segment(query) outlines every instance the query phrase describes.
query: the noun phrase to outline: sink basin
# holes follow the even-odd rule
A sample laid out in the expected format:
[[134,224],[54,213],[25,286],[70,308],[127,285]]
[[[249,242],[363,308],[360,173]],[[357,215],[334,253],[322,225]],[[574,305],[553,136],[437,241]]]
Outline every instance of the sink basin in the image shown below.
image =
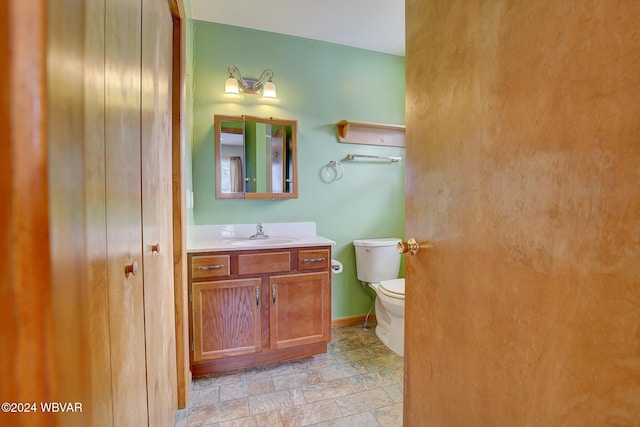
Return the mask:
[[255,247],[259,247],[275,245],[280,245],[292,243],[299,239],[288,237],[271,237],[264,239],[250,239],[246,238],[228,239],[223,242],[232,246]]

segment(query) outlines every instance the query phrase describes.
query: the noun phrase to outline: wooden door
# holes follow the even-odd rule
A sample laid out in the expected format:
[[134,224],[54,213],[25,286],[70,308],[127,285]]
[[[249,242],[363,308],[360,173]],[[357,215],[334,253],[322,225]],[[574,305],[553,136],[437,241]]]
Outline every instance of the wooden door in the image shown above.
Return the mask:
[[[83,342],[76,342],[76,336],[61,335],[60,320],[76,320],[80,316],[75,307],[62,316],[52,301],[53,287],[58,287],[67,295],[73,295],[78,282],[59,282],[52,278],[55,268],[49,261],[49,235],[50,227],[47,165],[48,166],[46,58],[44,54],[47,42],[46,23],[47,5],[42,0],[0,3],[0,78],[3,84],[0,100],[0,126],[3,136],[0,146],[0,259],[0,355],[0,399],[4,402],[38,402],[69,396],[68,391],[76,391],[74,386],[56,381],[65,370],[56,369],[64,365],[64,347],[79,351]],[[50,425],[51,415],[43,413],[14,413],[1,411],[0,425],[20,425],[43,426]],[[64,137],[77,135],[75,126],[55,128]],[[75,254],[64,254],[58,257],[74,266]],[[72,91],[66,104],[74,109],[77,94]],[[55,218],[52,223],[67,225],[66,218]],[[53,168],[56,183],[60,168]],[[54,341],[53,337],[63,337],[63,342]],[[59,243],[54,237],[53,244]]]
[[194,344],[193,361],[213,360],[225,357],[256,353],[261,351],[261,307],[263,303],[261,299],[261,278],[250,278],[248,279],[222,280],[213,282],[193,283],[192,287],[193,297],[193,336]]
[[[75,64],[83,68],[84,76],[83,98],[84,104],[84,140],[80,141],[79,152],[84,154],[84,210],[85,219],[83,231],[78,233],[86,242],[86,285],[88,316],[84,321],[88,330],[88,349],[83,355],[91,369],[91,392],[85,417],[92,420],[84,425],[113,425],[112,385],[110,365],[109,306],[104,302],[109,300],[108,262],[106,220],[105,165],[105,0],[84,2],[84,23],[82,36],[72,35],[82,40],[84,47],[84,64]],[[61,4],[51,4],[50,10],[65,10],[67,15],[78,8],[74,7],[65,7]],[[60,23],[56,32],[69,32],[69,18],[65,17]],[[69,70],[61,65],[49,63],[50,69],[58,69],[63,74],[69,74]],[[69,159],[61,159],[62,168],[69,168]],[[68,197],[61,198],[63,203],[68,204]],[[69,85],[77,85],[78,81],[71,81]]]
[[142,0],[142,7],[141,130],[142,208],[142,245],[144,286],[144,307],[147,383],[148,414],[150,426],[173,426],[177,401],[175,319],[174,315],[172,207],[172,118],[171,111],[172,41],[172,22],[167,0]]
[[407,88],[407,237],[433,241],[434,247],[407,257],[404,426],[570,426],[636,425],[640,419],[640,356],[638,336],[640,329],[640,121],[640,42],[637,29],[640,3],[631,1],[590,3],[537,0],[527,2],[463,0],[407,1]]
[[[105,37],[105,136],[106,158],[106,208],[108,264],[111,365],[114,425],[148,425],[147,401],[143,290],[142,255],[140,116],[141,3],[127,0],[108,0],[106,4]],[[135,272],[125,273],[125,268],[134,268]]]
[[269,282],[271,299],[270,304],[270,346],[272,350],[286,348],[315,343],[328,342],[330,338],[330,299],[329,272],[310,273],[276,276],[270,277]]

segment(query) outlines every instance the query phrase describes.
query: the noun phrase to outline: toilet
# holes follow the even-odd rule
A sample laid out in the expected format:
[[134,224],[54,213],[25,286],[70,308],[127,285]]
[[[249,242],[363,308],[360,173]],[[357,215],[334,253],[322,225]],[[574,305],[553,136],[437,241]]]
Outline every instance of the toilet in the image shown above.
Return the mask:
[[402,356],[404,352],[404,317],[405,295],[405,279],[398,277],[401,257],[397,250],[397,244],[402,240],[395,238],[378,238],[354,240],[357,276],[359,280],[369,285],[376,292],[375,309],[377,324],[375,331],[379,339],[394,352]]

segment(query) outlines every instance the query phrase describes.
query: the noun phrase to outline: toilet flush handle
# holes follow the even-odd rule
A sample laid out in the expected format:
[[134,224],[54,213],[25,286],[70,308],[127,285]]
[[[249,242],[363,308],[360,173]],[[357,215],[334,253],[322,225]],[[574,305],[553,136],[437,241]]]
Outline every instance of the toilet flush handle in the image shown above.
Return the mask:
[[[406,242],[399,242],[397,245],[397,249],[400,254],[405,254],[409,253],[411,255],[416,255],[418,251],[419,251],[421,247],[419,243],[417,242],[415,238],[411,238]],[[428,243],[426,246],[427,247],[431,246]]]

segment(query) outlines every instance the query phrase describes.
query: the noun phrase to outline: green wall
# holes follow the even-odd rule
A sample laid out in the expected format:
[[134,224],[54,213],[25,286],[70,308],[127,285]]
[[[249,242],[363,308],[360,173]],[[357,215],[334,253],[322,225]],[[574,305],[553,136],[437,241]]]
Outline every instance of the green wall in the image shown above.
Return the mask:
[[[192,163],[193,141],[193,87],[194,81],[193,77],[194,63],[193,51],[194,45],[194,31],[195,21],[190,18],[187,18],[185,39],[185,66],[186,70],[185,81],[185,94],[184,119],[186,123],[184,127],[185,153],[185,172],[184,176],[186,181],[187,198],[191,198],[193,187],[193,172]],[[187,199],[186,213],[187,235],[194,222],[194,212],[192,207]],[[185,8],[186,16],[191,16],[191,5],[190,0],[185,0],[184,4]]]
[[[364,290],[356,276],[353,239],[388,237],[404,238],[404,197],[405,193],[404,148],[337,143],[335,122],[344,119],[404,125],[405,59],[401,57],[300,38],[199,21],[193,21],[193,74],[186,81],[193,84],[192,102],[193,123],[191,145],[188,151],[191,155],[192,188],[194,193],[193,222],[197,224],[316,221],[318,234],[336,241],[333,257],[344,264],[344,273],[333,276],[332,317],[337,318],[366,313],[371,305],[368,290]],[[298,120],[298,168],[299,198],[294,200],[215,200],[215,189],[213,120],[214,114],[249,115]],[[278,96],[281,100],[280,105],[265,105],[258,103],[257,96],[245,95],[243,101],[235,104],[222,99],[228,65],[236,65],[245,78],[257,78],[266,67],[273,70]],[[343,162],[344,178],[329,184],[323,180],[324,167],[332,160],[342,161],[349,153],[359,154],[401,156],[403,161],[397,163],[353,161]]]

